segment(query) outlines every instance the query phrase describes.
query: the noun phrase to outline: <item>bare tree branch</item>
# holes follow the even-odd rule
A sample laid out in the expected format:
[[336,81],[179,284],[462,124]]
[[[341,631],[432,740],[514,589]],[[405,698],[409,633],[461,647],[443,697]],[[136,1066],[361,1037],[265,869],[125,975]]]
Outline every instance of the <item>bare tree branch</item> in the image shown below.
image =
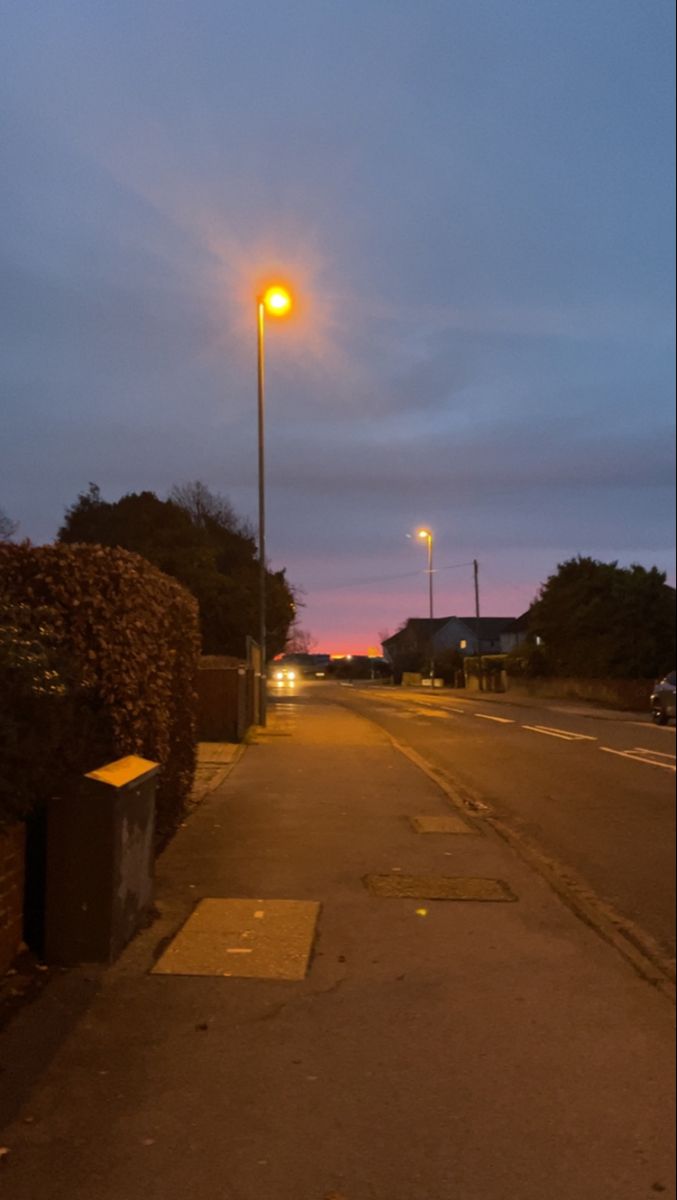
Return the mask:
[[0,541],[5,542],[11,541],[18,528],[18,523],[11,520],[4,511],[0,508]]

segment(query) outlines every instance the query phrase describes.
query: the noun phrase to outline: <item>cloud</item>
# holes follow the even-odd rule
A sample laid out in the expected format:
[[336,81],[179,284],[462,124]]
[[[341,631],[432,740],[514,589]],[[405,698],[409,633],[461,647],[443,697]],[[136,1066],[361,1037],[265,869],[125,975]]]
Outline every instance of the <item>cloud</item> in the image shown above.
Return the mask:
[[[303,1],[254,9],[243,1],[179,3],[58,6],[41,0],[12,8],[4,30],[6,130],[0,291],[3,409],[1,504],[32,537],[52,537],[64,506],[93,478],[109,497],[150,486],[163,495],[177,479],[202,478],[250,517],[256,516],[256,388],[254,299],[262,277],[280,272],[298,293],[294,321],[267,328],[267,439],[271,553],[293,578],[342,592],[308,612],[319,623],[375,621],[379,604],[396,613],[378,589],[354,605],[340,580],[398,575],[413,559],[404,533],[421,520],[435,525],[441,554],[501,561],[493,595],[520,603],[557,557],[580,551],[668,560],[671,525],[673,358],[672,70],[667,5],[645,11],[620,0],[612,23],[593,7],[582,30],[576,7],[503,6],[351,2],[335,7]],[[420,600],[417,575],[384,591],[402,606]]]

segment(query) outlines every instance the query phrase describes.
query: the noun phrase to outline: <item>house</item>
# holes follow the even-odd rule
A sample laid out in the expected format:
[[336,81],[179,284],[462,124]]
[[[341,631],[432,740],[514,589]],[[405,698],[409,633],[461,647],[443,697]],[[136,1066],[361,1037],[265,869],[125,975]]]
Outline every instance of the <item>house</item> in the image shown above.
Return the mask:
[[403,672],[420,670],[424,659],[437,652],[446,647],[438,643],[438,638],[450,619],[446,617],[434,619],[409,618],[400,630],[382,642],[383,656],[392,667],[395,678],[399,680]]
[[524,634],[521,623],[522,618],[506,617],[464,617],[449,617],[439,639],[444,648],[457,650],[463,654],[484,654],[507,653],[523,640]]
[[464,655],[507,653],[523,640],[525,635],[525,617],[467,617],[450,616],[432,619],[410,617],[401,629],[382,643],[384,656],[391,665],[396,676],[403,672],[420,670],[424,660],[431,655],[435,656],[445,651],[454,651]]

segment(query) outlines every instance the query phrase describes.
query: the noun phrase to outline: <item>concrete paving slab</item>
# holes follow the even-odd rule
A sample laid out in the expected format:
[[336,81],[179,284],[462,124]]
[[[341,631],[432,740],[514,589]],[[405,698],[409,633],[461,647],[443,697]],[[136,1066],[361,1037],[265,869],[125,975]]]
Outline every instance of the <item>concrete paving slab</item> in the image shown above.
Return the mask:
[[198,746],[198,767],[219,764],[231,764],[236,761],[242,750],[241,744],[218,742],[200,742]]
[[320,905],[309,901],[249,899],[203,899],[152,969],[152,974],[299,980],[304,978],[307,971]]
[[200,742],[198,746],[196,769],[190,799],[190,807],[198,806],[206,796],[222,784],[242,754],[244,747],[240,744],[217,742]]

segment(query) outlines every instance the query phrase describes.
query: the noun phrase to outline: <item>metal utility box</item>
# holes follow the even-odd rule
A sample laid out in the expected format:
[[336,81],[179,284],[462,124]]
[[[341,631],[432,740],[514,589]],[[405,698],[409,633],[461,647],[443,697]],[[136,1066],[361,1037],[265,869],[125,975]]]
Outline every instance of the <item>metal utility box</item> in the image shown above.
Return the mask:
[[85,962],[113,962],[139,927],[153,900],[155,793],[158,764],[134,755],[110,763],[84,777],[80,788],[73,795],[53,800],[48,811],[45,946],[47,960],[69,965]]

